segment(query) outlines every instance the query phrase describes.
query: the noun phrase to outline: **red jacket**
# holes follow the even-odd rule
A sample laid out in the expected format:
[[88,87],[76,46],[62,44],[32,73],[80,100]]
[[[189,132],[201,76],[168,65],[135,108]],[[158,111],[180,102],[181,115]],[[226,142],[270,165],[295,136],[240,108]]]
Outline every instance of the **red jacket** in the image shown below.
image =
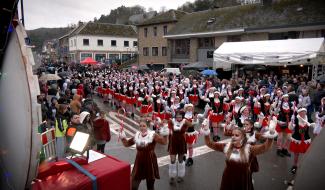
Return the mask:
[[93,124],[94,130],[95,139],[97,140],[101,140],[110,141],[111,137],[109,125],[108,121],[106,119],[98,118],[96,119],[95,119]]

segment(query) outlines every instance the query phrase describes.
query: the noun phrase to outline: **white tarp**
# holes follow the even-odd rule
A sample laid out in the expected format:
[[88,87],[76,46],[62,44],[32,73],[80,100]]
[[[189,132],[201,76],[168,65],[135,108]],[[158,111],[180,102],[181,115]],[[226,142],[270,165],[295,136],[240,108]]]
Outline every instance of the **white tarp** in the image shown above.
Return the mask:
[[275,65],[283,65],[283,63],[300,64],[299,60],[303,60],[315,58],[319,52],[324,52],[324,38],[307,38],[305,39],[297,39],[277,40],[257,41],[235,42],[226,42],[221,45],[218,49],[214,51],[214,68],[222,68],[225,70],[231,70],[231,64],[252,64]]

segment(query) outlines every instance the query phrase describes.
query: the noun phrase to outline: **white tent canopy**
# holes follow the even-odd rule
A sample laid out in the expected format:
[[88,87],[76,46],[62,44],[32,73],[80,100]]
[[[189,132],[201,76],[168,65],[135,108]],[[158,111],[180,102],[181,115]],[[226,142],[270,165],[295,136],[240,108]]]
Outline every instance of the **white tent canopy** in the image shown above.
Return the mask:
[[277,40],[258,41],[236,42],[226,42],[221,45],[218,49],[214,51],[214,68],[222,68],[225,70],[230,70],[232,64],[252,64],[275,65],[283,65],[284,63],[299,64],[303,64],[297,61],[315,58],[320,52],[324,52],[324,38],[307,38],[305,39],[299,39]]

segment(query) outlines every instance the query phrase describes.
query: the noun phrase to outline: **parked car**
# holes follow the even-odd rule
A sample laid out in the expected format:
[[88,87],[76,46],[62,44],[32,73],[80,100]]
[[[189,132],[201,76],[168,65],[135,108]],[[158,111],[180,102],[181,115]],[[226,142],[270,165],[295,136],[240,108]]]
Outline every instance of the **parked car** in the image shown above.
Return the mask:
[[180,75],[181,73],[179,68],[165,68],[161,70],[160,73],[167,74],[165,75],[172,74]]

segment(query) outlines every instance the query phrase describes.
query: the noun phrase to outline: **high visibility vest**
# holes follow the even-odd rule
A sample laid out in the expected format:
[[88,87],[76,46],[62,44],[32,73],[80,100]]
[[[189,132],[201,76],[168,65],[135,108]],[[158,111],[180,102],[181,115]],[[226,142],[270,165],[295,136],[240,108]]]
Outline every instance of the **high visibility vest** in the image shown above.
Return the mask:
[[67,129],[68,127],[67,120],[65,119],[62,120],[62,124],[64,129],[63,131],[59,131],[61,130],[59,129],[57,119],[55,121],[55,137],[64,137]]

